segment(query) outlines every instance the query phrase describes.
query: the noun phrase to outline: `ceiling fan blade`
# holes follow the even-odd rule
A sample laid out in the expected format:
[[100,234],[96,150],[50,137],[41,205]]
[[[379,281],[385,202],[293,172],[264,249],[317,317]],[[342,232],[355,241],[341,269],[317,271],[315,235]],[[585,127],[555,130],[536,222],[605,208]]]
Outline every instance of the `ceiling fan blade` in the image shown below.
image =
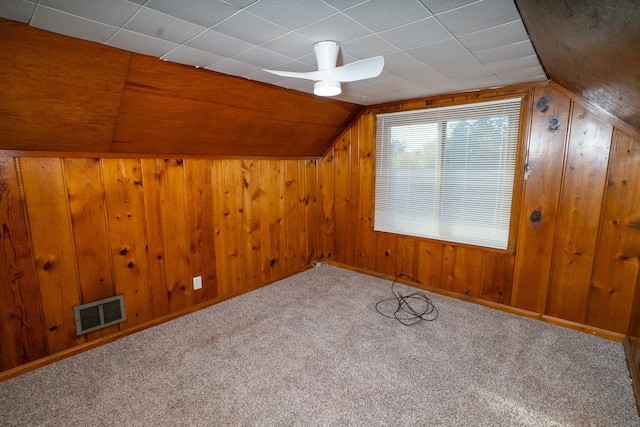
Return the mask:
[[326,70],[328,75],[328,80],[336,80],[342,82],[349,82],[377,77],[381,73],[384,66],[384,56],[377,56],[357,61],[331,69]]
[[289,77],[305,79],[317,81],[326,79],[327,75],[326,71],[301,72],[282,71],[275,70],[264,69],[262,70],[276,75],[285,77]]
[[264,71],[281,76],[306,79],[316,81],[330,81],[349,82],[377,77],[381,73],[384,66],[384,57],[378,56],[357,61],[341,66],[318,71],[306,72],[298,72],[274,70],[264,69]]

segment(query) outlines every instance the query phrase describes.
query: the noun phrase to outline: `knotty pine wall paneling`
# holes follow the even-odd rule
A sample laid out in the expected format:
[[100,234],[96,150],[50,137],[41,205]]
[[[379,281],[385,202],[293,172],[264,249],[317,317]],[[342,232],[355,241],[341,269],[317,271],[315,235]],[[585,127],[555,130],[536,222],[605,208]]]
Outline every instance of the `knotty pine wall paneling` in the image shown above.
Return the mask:
[[[640,216],[640,171],[636,137],[625,133],[582,99],[557,89],[557,85],[533,85],[429,98],[371,107],[364,111],[323,159],[319,168],[324,219],[322,246],[324,255],[336,263],[391,277],[402,271],[414,285],[494,306],[605,335],[618,337],[627,332],[639,271],[638,240]],[[525,96],[523,131],[516,176],[510,249],[503,251],[373,231],[375,160],[375,114],[472,102],[512,95]],[[549,109],[540,112],[534,107],[541,97],[547,98]],[[533,211],[542,212],[540,221],[531,221]],[[548,121],[557,118],[561,126],[554,130]],[[356,203],[351,200],[357,192]]]
[[575,103],[573,107],[567,144],[566,160],[559,204],[558,220],[553,257],[546,314],[556,317],[585,324],[593,270],[593,263],[598,236],[601,210],[603,202],[612,132],[612,126],[595,115],[582,106]]
[[[539,111],[533,107],[528,149],[525,158],[525,175],[522,202],[522,216],[519,224],[512,301],[514,306],[542,314],[546,309],[550,270],[553,258],[553,248],[557,224],[558,204],[563,174],[567,133],[569,128],[569,119],[571,104],[570,99],[549,86],[537,88],[531,101],[534,106],[542,97],[547,100],[548,106],[545,111]],[[559,127],[552,131],[549,122],[553,117],[559,121]],[[537,222],[530,218],[536,211],[541,215]]]
[[185,159],[184,163],[185,167],[187,206],[189,222],[188,227],[189,232],[188,253],[190,269],[193,276],[201,276],[203,287],[199,290],[194,290],[192,296],[192,303],[199,303],[217,297],[217,277],[216,273],[215,238],[213,216],[214,209],[213,200],[212,161],[208,159]]
[[[100,159],[86,158],[68,158],[63,161],[65,176],[65,183],[68,195],[72,236],[75,252],[76,266],[80,290],[80,301],[85,302],[100,300],[115,295],[115,286],[112,271],[112,264],[106,212],[101,165]],[[90,340],[118,331],[119,325],[113,325],[106,328],[88,333],[85,337]]]
[[21,193],[20,174],[17,160],[6,158],[0,158],[0,239],[0,315],[0,337],[3,337],[0,354],[0,371],[44,357],[48,354],[47,334],[43,320],[43,308],[40,289],[38,287],[36,268],[30,233],[25,216],[24,201]]
[[[596,251],[593,278],[587,315],[587,323],[601,328],[610,327],[624,332],[628,324],[626,320],[630,315],[634,298],[634,288],[627,285],[640,277],[640,184],[640,141],[616,130],[613,137],[609,175],[606,188],[606,195],[601,220],[598,245]],[[620,314],[613,318],[608,314],[613,312]]]
[[[0,326],[1,370],[10,373],[21,365],[108,340],[248,291],[299,272],[320,256],[319,196],[319,162],[314,160],[215,160],[198,158],[172,159],[21,157],[0,157],[0,222],[2,226]],[[72,306],[123,293],[127,320],[123,323],[77,337]],[[193,291],[193,276],[203,276],[203,289]]]
[[[21,182],[24,192],[28,232],[31,238],[42,305],[44,327],[47,332],[48,354],[53,354],[86,342],[86,336],[76,336],[75,320],[72,308],[82,303],[81,290],[68,196],[64,172],[64,158],[20,158]],[[84,237],[92,241],[93,233]],[[10,348],[6,351],[17,351]]]
[[152,284],[165,284],[158,278],[158,274],[152,276],[153,269],[151,267],[153,251],[149,250],[146,231],[149,224],[146,220],[149,216],[145,215],[145,207],[143,183],[150,191],[154,187],[150,184],[156,179],[144,179],[141,160],[133,159],[102,159],[104,193],[106,207],[112,270],[117,294],[124,294],[127,310],[127,320],[119,326],[124,330],[151,321],[157,314],[166,314],[166,311],[156,306],[154,301]]

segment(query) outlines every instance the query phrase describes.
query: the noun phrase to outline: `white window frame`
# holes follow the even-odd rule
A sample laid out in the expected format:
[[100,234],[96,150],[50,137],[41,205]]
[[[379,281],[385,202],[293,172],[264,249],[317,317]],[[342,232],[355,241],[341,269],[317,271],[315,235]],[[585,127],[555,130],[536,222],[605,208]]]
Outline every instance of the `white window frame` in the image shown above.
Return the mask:
[[476,103],[381,114],[376,115],[376,161],[374,230],[379,231],[504,250],[508,248],[511,231],[511,217],[518,159],[523,97],[510,98]]

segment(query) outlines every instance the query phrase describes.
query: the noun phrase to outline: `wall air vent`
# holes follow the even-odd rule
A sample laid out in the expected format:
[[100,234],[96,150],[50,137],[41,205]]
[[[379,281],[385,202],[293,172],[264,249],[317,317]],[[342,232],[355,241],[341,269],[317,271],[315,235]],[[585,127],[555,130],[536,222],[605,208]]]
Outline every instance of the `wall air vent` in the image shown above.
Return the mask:
[[125,321],[126,319],[123,294],[104,299],[84,304],[74,307],[76,330],[78,336],[92,331]]

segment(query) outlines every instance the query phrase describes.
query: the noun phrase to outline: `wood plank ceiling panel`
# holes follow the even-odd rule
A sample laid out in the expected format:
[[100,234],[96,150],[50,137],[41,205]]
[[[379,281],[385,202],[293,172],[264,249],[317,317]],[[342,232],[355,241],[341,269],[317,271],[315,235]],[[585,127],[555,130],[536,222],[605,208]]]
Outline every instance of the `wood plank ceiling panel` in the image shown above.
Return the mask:
[[134,54],[125,88],[111,151],[121,153],[164,154],[182,154],[231,157],[317,157],[322,155],[363,106],[319,97],[209,71],[161,61],[155,58]]
[[516,0],[516,4],[542,63],[552,80],[629,125],[640,133],[640,24],[640,8],[637,0],[609,1],[591,0],[578,2],[547,0]]

